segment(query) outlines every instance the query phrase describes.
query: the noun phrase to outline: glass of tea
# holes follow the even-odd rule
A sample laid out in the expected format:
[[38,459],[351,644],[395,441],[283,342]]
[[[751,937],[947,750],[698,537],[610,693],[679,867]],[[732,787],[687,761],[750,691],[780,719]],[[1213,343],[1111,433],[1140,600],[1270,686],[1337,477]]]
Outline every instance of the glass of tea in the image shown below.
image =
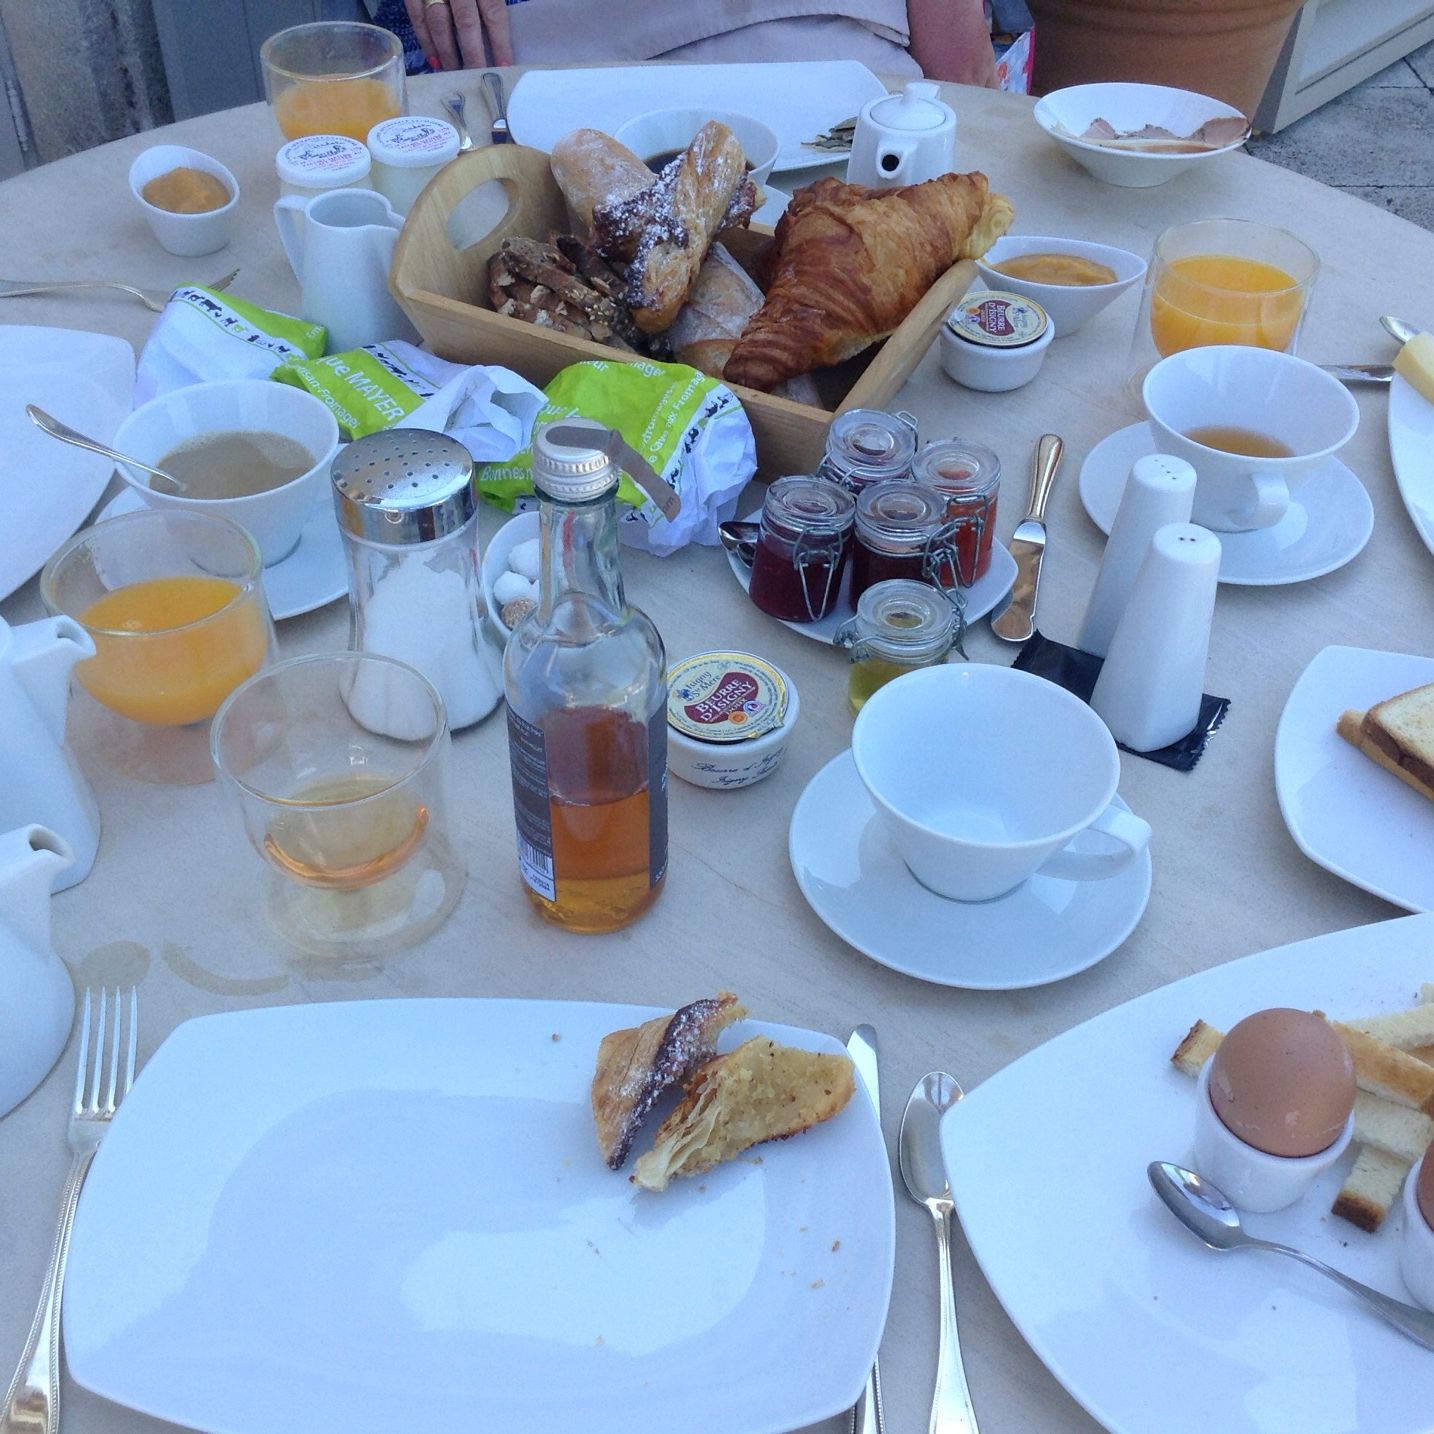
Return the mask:
[[249,843],[265,863],[265,913],[272,928],[301,952],[329,961],[374,960],[427,937],[447,919],[462,893],[467,871],[448,830],[446,812],[450,739],[444,706],[436,689],[413,667],[375,654],[350,652],[298,657],[272,666],[237,689],[220,709],[209,737],[213,763],[240,816]]
[[146,510],[108,520],[75,535],[50,560],[41,574],[41,595],[50,611],[75,618],[93,638],[97,654],[75,666],[76,698],[71,710],[77,742],[115,770],[146,781],[170,784],[200,783],[213,778],[207,745],[211,720],[228,694],[271,661],[275,635],[262,583],[260,553],[248,532],[222,516],[189,512]]
[[340,134],[363,143],[374,124],[406,113],[405,73],[401,43],[393,33],[379,26],[347,21],[323,21],[290,27],[269,37],[259,50],[266,95],[285,141],[315,134]]
[[1137,393],[1145,374],[1158,360],[1189,349],[1213,345],[1242,345],[1294,353],[1319,267],[1318,255],[1298,237],[1276,226],[1238,219],[1208,219],[1172,226],[1158,235],[1146,279],[1127,374],[1130,390]]

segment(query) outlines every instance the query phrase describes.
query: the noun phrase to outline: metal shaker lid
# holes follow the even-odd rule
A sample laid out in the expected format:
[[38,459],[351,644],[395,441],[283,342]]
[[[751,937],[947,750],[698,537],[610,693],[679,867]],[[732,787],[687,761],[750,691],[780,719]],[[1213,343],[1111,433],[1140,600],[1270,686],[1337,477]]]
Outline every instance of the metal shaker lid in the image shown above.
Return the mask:
[[380,544],[416,544],[437,540],[462,528],[475,513],[474,462],[465,446],[447,435],[422,429],[396,428],[361,437],[340,451],[331,468],[334,501],[340,528],[359,539]]

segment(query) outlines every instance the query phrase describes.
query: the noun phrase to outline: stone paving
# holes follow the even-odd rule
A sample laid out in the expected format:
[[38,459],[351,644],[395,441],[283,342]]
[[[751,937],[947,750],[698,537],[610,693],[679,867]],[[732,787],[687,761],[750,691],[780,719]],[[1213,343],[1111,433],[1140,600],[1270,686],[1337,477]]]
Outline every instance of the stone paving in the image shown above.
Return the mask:
[[1434,46],[1432,42],[1274,135],[1251,140],[1247,147],[1250,153],[1382,206],[1425,228],[1434,230]]

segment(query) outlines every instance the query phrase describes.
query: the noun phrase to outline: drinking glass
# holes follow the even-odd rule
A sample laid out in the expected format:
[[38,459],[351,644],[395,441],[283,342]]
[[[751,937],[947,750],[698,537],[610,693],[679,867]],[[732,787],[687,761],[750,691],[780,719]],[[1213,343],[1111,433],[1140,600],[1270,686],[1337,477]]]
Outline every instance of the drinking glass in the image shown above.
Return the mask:
[[349,652],[293,658],[256,675],[230,695],[215,719],[210,741],[214,765],[240,816],[249,842],[265,863],[265,911],[272,928],[303,953],[331,960],[372,960],[425,938],[453,911],[465,884],[466,870],[446,828],[447,772],[450,738],[444,706],[437,691],[415,668],[376,654]]
[[190,784],[212,780],[208,743],[210,721],[228,694],[271,661],[275,636],[262,584],[262,559],[248,532],[228,519],[205,513],[147,509],[100,523],[75,535],[45,564],[39,590],[48,609],[79,621],[93,639],[97,653],[75,667],[76,695],[71,711],[76,743],[95,752],[106,765],[126,775],[157,783]]
[[1158,236],[1146,278],[1127,371],[1128,387],[1136,395],[1147,371],[1161,358],[1196,347],[1237,344],[1294,353],[1319,267],[1318,255],[1298,237],[1279,227],[1237,219],[1210,219],[1172,226]]
[[355,22],[323,21],[291,27],[268,37],[260,51],[265,93],[280,131],[286,141],[314,134],[340,134],[364,143],[373,125],[406,112],[405,74],[401,44],[393,33],[378,26]]

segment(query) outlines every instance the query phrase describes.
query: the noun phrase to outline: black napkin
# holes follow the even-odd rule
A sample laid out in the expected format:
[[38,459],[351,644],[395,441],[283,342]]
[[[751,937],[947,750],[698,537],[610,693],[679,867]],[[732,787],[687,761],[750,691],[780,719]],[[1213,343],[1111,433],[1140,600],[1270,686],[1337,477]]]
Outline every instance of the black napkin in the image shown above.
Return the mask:
[[[1037,631],[1021,648],[1013,667],[1044,677],[1088,702],[1105,659],[1047,638]],[[1190,732],[1171,745],[1153,751],[1134,753],[1162,765],[1188,772],[1198,763],[1210,738],[1222,723],[1230,705],[1230,699],[1203,694],[1196,725]],[[1125,752],[1134,750],[1118,743]]]

